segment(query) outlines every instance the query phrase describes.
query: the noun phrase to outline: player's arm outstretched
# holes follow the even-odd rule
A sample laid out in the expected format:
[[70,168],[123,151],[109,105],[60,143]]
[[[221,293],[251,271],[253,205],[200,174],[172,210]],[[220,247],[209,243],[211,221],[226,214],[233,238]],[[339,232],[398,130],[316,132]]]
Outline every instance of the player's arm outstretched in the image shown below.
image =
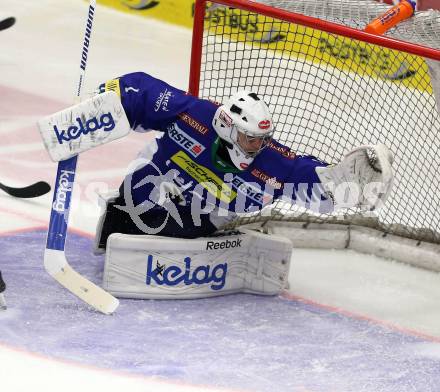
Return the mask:
[[259,165],[264,173],[256,176],[270,187],[270,180],[282,179],[283,186],[274,190],[274,198],[283,198],[320,213],[329,212],[342,208],[358,207],[364,210],[373,210],[381,207],[390,193],[393,176],[391,167],[392,155],[384,145],[361,146],[351,151],[337,164],[330,165],[311,156],[297,156],[287,147],[272,139],[274,132],[274,125],[269,108],[255,92],[241,91],[232,96],[224,105],[220,106],[214,116],[213,125],[220,138],[224,140],[232,162],[240,171],[250,167],[252,171]]

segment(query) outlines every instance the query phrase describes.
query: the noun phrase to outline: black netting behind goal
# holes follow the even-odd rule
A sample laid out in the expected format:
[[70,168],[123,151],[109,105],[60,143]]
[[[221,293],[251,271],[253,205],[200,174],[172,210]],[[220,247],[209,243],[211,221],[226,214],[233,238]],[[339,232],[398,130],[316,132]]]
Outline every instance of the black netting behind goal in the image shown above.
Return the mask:
[[[394,154],[395,183],[392,194],[381,211],[367,218],[363,217],[355,210],[346,211],[343,215],[315,215],[283,202],[277,202],[270,214],[271,219],[313,222],[355,223],[376,228],[385,232],[425,241],[440,242],[439,149],[439,118],[426,63],[423,58],[347,38],[296,24],[278,20],[235,8],[229,8],[210,3],[205,14],[199,96],[222,102],[239,89],[250,89],[262,96],[272,111],[276,128],[275,138],[299,154],[310,154],[328,162],[337,162],[351,149],[363,144],[385,143]],[[235,225],[269,218],[259,214],[241,218]],[[346,17],[339,23],[363,25],[354,16]],[[304,4],[315,2],[293,1],[283,3]],[[332,20],[337,22],[337,14],[332,12]]]

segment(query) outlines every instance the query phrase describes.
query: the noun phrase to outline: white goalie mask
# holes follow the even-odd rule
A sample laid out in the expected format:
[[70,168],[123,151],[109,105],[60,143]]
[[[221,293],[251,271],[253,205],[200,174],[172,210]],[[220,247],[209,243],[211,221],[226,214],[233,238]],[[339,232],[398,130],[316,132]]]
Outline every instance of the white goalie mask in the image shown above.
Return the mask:
[[272,138],[274,130],[272,117],[268,107],[263,100],[259,98],[257,94],[249,91],[240,91],[235,94],[224,104],[218,108],[214,116],[212,125],[221,139],[227,142],[227,148],[232,162],[239,170],[244,170],[251,164],[254,159],[270,142]]

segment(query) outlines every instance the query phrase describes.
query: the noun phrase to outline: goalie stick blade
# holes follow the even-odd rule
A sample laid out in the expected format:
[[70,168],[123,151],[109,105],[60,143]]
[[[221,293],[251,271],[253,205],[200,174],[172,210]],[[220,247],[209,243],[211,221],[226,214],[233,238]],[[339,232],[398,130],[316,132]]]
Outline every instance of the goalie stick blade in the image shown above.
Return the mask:
[[0,21],[0,31],[3,30],[4,30],[14,25],[16,20],[14,17],[10,17],[5,19],[4,19]]
[[79,274],[67,264],[61,271],[54,275],[52,275],[54,279],[58,281],[61,285],[88,304],[97,310],[107,315],[113,313],[119,305],[119,301],[114,297]]
[[51,188],[49,184],[43,181],[41,181],[26,187],[18,188],[10,187],[0,183],[0,189],[2,190],[11,196],[19,198],[32,198],[39,197],[49,192]]
[[68,264],[65,258],[64,252],[48,249],[46,249],[44,262],[47,272],[64,287],[88,304],[97,310],[107,315],[113,313],[119,305],[119,301],[113,296],[78,273]]

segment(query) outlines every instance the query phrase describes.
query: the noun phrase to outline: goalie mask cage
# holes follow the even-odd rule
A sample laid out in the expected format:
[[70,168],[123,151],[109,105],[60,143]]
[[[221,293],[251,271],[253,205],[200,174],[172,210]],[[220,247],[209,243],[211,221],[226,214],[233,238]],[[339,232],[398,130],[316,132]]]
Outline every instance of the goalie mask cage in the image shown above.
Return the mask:
[[318,215],[278,200],[268,211],[241,217],[232,225],[261,224],[270,230],[289,236],[297,246],[316,247],[347,247],[391,257],[431,269],[440,270],[440,194],[439,190],[440,144],[440,121],[435,96],[440,54],[440,13],[433,11],[416,13],[414,17],[400,24],[384,36],[367,35],[362,30],[370,21],[387,10],[389,5],[370,0],[257,0],[226,0],[212,1],[196,0],[189,92],[194,95],[222,102],[239,89],[249,89],[258,93],[270,107],[276,128],[275,138],[299,154],[310,154],[331,163],[336,163],[351,149],[363,144],[384,143],[393,152],[395,179],[393,190],[383,209],[367,216],[354,209],[335,214]]

